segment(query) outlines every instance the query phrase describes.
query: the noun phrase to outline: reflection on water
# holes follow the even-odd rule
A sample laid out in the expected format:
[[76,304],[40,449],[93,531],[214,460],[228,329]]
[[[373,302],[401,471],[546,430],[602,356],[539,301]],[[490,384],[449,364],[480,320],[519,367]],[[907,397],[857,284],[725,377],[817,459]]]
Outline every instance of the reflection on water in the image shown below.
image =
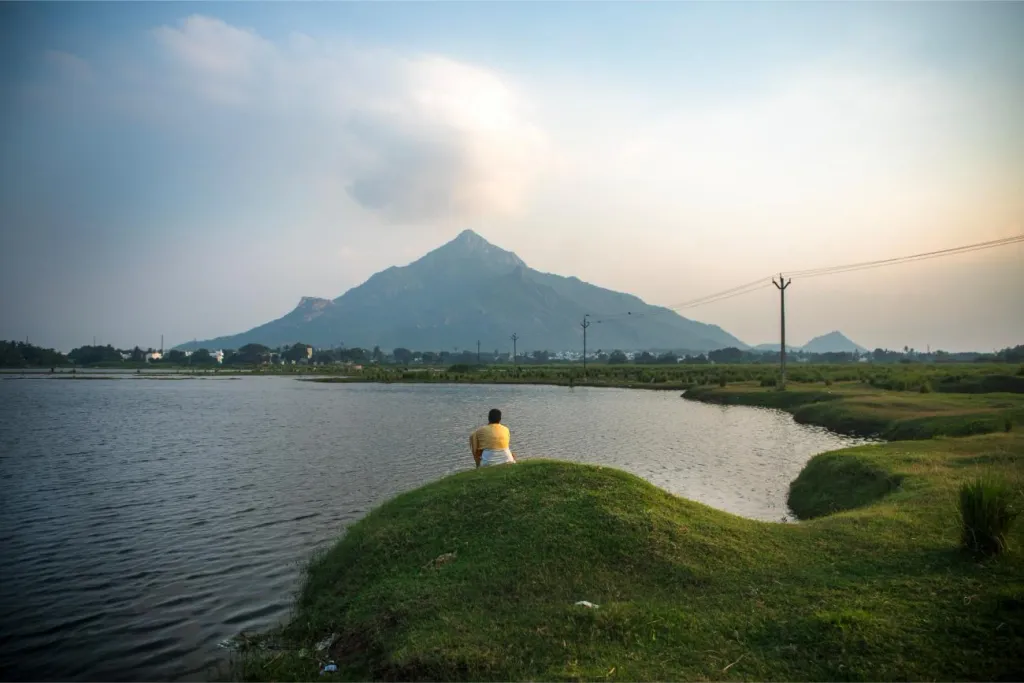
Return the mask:
[[225,654],[216,644],[242,630],[263,629],[286,616],[297,584],[300,564],[314,548],[337,537],[344,527],[396,493],[473,466],[466,439],[492,406],[503,409],[518,458],[546,457],[608,465],[631,471],[672,492],[740,515],[776,521],[786,514],[786,487],[811,455],[856,442],[793,422],[789,416],[772,411],[704,405],[685,401],[672,392],[516,386],[331,385],[268,377],[228,380],[136,381],[129,379],[83,382],[45,378],[0,381],[0,532],[1,668],[6,679],[133,679],[202,678]]

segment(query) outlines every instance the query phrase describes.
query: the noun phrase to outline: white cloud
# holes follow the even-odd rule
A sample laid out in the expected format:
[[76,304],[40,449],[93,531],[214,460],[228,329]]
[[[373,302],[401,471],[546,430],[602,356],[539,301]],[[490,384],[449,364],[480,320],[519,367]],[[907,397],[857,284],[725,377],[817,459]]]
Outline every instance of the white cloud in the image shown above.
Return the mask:
[[662,193],[667,186],[679,188],[680,196],[693,206],[730,206],[740,197],[763,208],[780,208],[796,201],[806,204],[810,195],[818,201],[850,202],[852,193],[884,195],[887,188],[905,192],[908,176],[933,171],[938,147],[949,162],[958,160],[965,141],[957,137],[957,119],[965,115],[962,107],[951,94],[927,76],[871,73],[825,65],[793,75],[763,92],[742,99],[699,103],[669,112],[637,134],[623,138],[612,150],[622,168],[633,169],[650,180],[649,188]]
[[210,17],[192,16],[175,26],[162,26],[152,33],[167,59],[168,75],[182,89],[205,104],[238,112],[247,122],[264,117],[283,138],[296,135],[316,141],[318,159],[326,165],[318,170],[335,179],[356,203],[395,222],[418,223],[473,220],[519,212],[527,205],[531,188],[545,168],[548,148],[542,131],[530,120],[528,104],[505,77],[495,72],[435,55],[410,56],[324,43],[302,34],[293,34],[285,44],[276,44],[250,31]]

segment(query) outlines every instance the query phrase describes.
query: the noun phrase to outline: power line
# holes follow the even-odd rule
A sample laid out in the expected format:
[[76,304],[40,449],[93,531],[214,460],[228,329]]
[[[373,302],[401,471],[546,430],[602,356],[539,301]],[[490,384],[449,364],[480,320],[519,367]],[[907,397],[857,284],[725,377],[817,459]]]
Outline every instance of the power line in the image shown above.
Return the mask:
[[906,256],[807,270],[789,272],[789,276],[807,278],[879,267],[960,254],[989,249],[1024,242],[1024,234],[1011,237],[968,245]]
[[[1024,242],[1024,234],[1005,238],[945,249],[898,257],[819,268],[788,272],[787,277],[810,278],[869,269],[978,251]],[[742,285],[677,304],[661,307],[662,310],[642,313],[636,312],[627,312],[608,315],[599,320],[593,320],[594,323],[655,316],[717,302],[743,295],[771,286],[772,275],[769,275]]]
[[733,288],[669,306],[661,307],[658,311],[638,313],[634,312],[627,312],[609,315],[593,322],[600,323],[628,318],[640,318],[664,314],[740,296],[766,287],[771,286],[771,276],[766,276],[754,281]]

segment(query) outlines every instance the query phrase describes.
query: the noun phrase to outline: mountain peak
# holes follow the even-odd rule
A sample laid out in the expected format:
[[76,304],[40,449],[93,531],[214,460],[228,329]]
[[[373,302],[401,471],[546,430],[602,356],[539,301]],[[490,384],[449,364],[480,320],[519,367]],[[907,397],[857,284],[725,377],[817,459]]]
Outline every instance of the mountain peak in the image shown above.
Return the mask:
[[484,252],[488,250],[504,251],[486,240],[486,239],[476,232],[470,229],[465,229],[453,239],[439,248],[442,249],[456,249],[466,252]]
[[525,263],[515,254],[494,245],[473,230],[466,229],[450,241],[426,255],[420,262],[441,263],[447,263],[451,261],[474,260],[480,265],[500,270],[513,270],[517,267],[525,267]]
[[237,335],[194,343],[189,347],[236,348],[252,342],[273,346],[300,340],[316,345],[336,344],[342,338],[351,346],[392,348],[400,346],[428,350],[457,347],[467,348],[479,340],[485,349],[503,349],[511,334],[522,334],[523,342],[535,349],[563,350],[578,347],[581,333],[578,322],[585,310],[598,314],[628,310],[666,313],[653,320],[637,314],[636,321],[620,320],[601,327],[599,344],[608,348],[676,349],[695,352],[744,344],[715,326],[702,324],[646,304],[632,296],[591,285],[580,280],[532,270],[515,254],[492,244],[473,230],[464,230],[448,242],[408,265],[389,267],[333,300],[304,297],[295,309],[283,317]]
[[465,229],[451,241],[455,243],[472,244],[477,243],[490,244],[483,237],[471,229]]
[[804,351],[815,353],[834,352],[863,352],[867,350],[851,340],[838,330],[834,330],[826,334],[816,337],[803,346]]

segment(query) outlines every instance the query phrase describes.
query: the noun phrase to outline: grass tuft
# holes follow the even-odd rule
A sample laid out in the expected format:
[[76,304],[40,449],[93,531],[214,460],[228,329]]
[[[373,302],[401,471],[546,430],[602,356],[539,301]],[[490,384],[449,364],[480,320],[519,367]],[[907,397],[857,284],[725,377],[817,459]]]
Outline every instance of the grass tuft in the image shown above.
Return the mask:
[[1004,552],[1007,548],[1007,537],[1014,520],[1020,515],[1020,508],[1016,504],[1017,492],[1006,481],[991,477],[978,477],[960,484],[958,503],[963,546],[970,551],[986,555],[994,555]]

